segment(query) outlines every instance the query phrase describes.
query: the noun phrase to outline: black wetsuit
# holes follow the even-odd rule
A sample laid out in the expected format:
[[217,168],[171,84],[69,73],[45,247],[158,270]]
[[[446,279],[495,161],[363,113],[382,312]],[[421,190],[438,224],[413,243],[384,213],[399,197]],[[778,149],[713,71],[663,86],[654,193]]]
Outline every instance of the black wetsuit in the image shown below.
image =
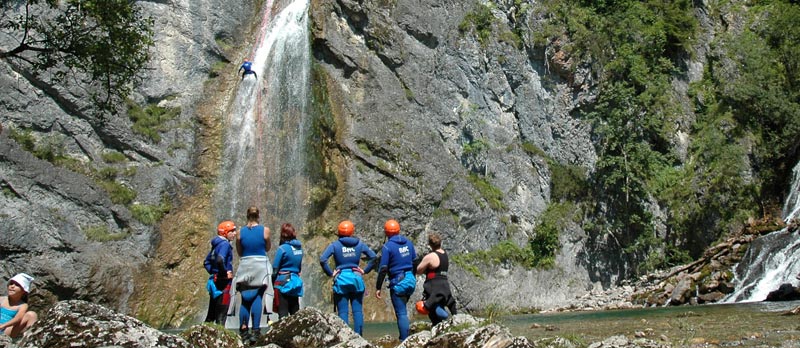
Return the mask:
[[439,259],[439,266],[434,269],[429,269],[426,275],[426,279],[423,285],[423,298],[425,302],[425,307],[429,309],[429,318],[434,326],[445,319],[437,316],[434,309],[438,306],[447,307],[453,315],[457,314],[456,309],[456,302],[451,292],[447,276],[447,272],[449,267],[449,259],[446,253],[435,252]]

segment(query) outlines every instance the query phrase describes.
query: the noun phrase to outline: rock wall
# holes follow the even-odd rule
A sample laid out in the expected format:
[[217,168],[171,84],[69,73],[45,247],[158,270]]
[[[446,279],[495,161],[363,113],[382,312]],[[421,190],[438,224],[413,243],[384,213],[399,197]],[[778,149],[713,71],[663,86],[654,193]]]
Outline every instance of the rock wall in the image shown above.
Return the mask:
[[[0,60],[0,120],[3,130],[0,140],[0,219],[5,230],[0,236],[0,277],[9,278],[19,271],[36,276],[34,303],[43,305],[62,299],[85,299],[125,311],[134,287],[133,278],[152,254],[159,239],[157,227],[136,218],[133,212],[144,205],[150,207],[179,206],[181,196],[191,193],[195,182],[195,159],[198,152],[196,137],[195,107],[215,64],[227,60],[220,46],[241,40],[237,35],[249,24],[258,4],[253,0],[215,1],[176,1],[137,2],[155,22],[155,43],[149,68],[144,73],[143,83],[131,97],[133,102],[144,107],[148,105],[180,109],[179,115],[162,126],[158,142],[132,131],[132,123],[124,111],[116,116],[98,117],[80,86],[52,84],[50,72],[33,70],[26,62],[18,60]],[[38,149],[49,148],[57,160],[34,156],[9,136],[19,138],[20,134],[32,139]],[[136,194],[131,202],[117,200],[109,189],[124,187]],[[14,44],[18,33],[5,31],[0,39],[3,50]],[[111,160],[109,154],[124,155]]]
[[[550,199],[550,172],[545,155],[562,163],[593,167],[595,156],[587,125],[570,115],[570,111],[592,96],[590,78],[577,74],[564,78],[550,65],[543,48],[493,38],[483,41],[471,33],[458,30],[463,20],[474,8],[475,2],[453,1],[378,1],[320,0],[312,2],[313,51],[320,67],[333,82],[328,84],[337,124],[338,150],[344,159],[343,174],[347,192],[341,211],[355,222],[361,234],[378,246],[383,237],[381,226],[387,218],[397,218],[420,252],[427,252],[426,237],[431,231],[443,234],[445,247],[453,255],[488,249],[506,239],[525,246]],[[479,270],[484,279],[457,268],[450,274],[464,304],[477,309],[492,303],[511,309],[556,306],[593,286],[586,266],[594,257],[585,252],[586,234],[575,224],[559,239],[562,245],[554,270],[529,270],[513,265],[486,265]],[[514,24],[510,18],[513,2],[498,2],[492,13],[497,27],[493,32],[510,34]],[[501,191],[500,199],[488,197],[474,183],[476,177]],[[532,145],[544,151],[540,155],[525,150]]]

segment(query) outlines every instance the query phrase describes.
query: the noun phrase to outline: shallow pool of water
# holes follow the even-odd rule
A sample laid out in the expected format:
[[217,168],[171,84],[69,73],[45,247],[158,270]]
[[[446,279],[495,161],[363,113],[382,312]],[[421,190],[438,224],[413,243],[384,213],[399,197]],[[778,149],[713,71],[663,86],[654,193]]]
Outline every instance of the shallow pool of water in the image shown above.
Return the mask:
[[[559,336],[584,344],[600,341],[613,335],[624,335],[632,339],[638,332],[646,334],[646,338],[658,341],[664,340],[676,346],[754,346],[763,345],[780,347],[786,341],[800,341],[800,316],[786,316],[782,314],[800,305],[800,301],[789,302],[724,304],[712,305],[669,307],[603,311],[518,315],[504,317],[499,320],[500,324],[509,328],[513,335],[525,336],[534,340]],[[364,329],[364,337],[370,340],[387,335],[397,336],[396,323],[383,323],[367,322]],[[411,320],[424,320],[424,317],[416,317]]]

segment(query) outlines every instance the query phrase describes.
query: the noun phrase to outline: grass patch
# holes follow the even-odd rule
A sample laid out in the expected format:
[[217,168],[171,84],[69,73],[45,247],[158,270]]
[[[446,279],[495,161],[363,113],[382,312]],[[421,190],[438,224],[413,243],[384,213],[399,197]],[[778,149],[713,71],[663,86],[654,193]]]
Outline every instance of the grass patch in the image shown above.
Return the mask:
[[492,2],[487,3],[489,4],[477,4],[476,8],[471,12],[468,13],[459,25],[459,31],[463,34],[474,32],[478,40],[483,45],[485,46],[492,34],[492,29],[495,18],[491,11]]
[[167,108],[161,107],[155,104],[149,104],[144,107],[138,105],[131,101],[128,101],[128,115],[133,124],[132,128],[134,132],[141,135],[155,143],[160,142],[161,138],[160,133],[167,131],[166,123],[171,120],[175,119],[181,112],[181,108]]
[[157,205],[141,204],[132,204],[129,208],[134,218],[146,225],[154,225],[164,217],[171,209],[171,205],[168,199],[164,198],[161,203]]
[[107,226],[103,225],[99,225],[95,226],[91,226],[83,230],[88,240],[96,242],[104,242],[121,240],[127,237],[130,233],[126,232],[112,233]]
[[485,178],[474,173],[470,173],[467,179],[478,191],[482,197],[489,205],[493,210],[505,210],[506,206],[503,202],[503,194],[501,190],[490,183]]
[[115,181],[106,180],[100,182],[101,187],[102,187],[107,191],[112,202],[116,204],[122,204],[126,205],[129,204],[136,198],[137,194],[134,190],[123,185]]
[[127,161],[127,157],[122,153],[121,153],[117,151],[111,150],[105,152],[101,154],[102,159],[107,163],[111,164],[114,163],[121,163]]

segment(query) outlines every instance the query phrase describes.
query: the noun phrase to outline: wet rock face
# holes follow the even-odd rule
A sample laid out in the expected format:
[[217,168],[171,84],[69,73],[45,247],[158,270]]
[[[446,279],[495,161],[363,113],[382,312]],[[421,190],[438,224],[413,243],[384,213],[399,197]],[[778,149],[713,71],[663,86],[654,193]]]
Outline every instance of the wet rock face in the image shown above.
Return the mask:
[[[36,70],[20,60],[0,60],[0,123],[2,130],[0,138],[0,218],[7,232],[0,234],[0,282],[19,272],[26,272],[36,277],[31,304],[39,309],[62,299],[88,299],[123,311],[128,308],[135,274],[151,254],[158,237],[152,223],[141,222],[133,211],[144,206],[159,206],[165,201],[175,206],[178,196],[189,193],[193,184],[196,147],[194,109],[214,64],[226,60],[217,43],[231,39],[251,17],[242,15],[242,9],[254,9],[254,0],[137,2],[145,14],[155,19],[152,59],[141,84],[129,98],[137,105],[180,109],[180,113],[159,130],[160,140],[150,139],[132,130],[132,122],[123,105],[118,115],[99,116],[81,86],[52,84],[48,73]],[[14,32],[0,38],[0,48],[16,44]],[[39,156],[34,156],[22,146],[27,137],[39,151]],[[124,190],[136,196],[129,201],[116,195]]]
[[[339,140],[336,148],[346,160],[344,171],[347,185],[343,213],[354,218],[364,238],[376,245],[384,238],[380,227],[389,216],[398,220],[419,251],[425,253],[427,233],[437,232],[443,235],[445,249],[459,253],[489,249],[501,241],[511,239],[521,246],[526,245],[550,199],[551,171],[544,156],[566,163],[592,168],[596,157],[590,139],[588,125],[569,115],[575,106],[591,97],[592,84],[581,78],[579,87],[548,69],[543,49],[529,45],[519,48],[501,40],[480,41],[472,31],[459,31],[459,26],[474,9],[474,2],[430,0],[380,2],[318,0],[311,3],[313,53],[327,79]],[[552,273],[515,269],[513,265],[480,265],[485,282],[466,272],[450,274],[455,287],[470,287],[477,282],[488,284],[479,291],[470,291],[462,301],[477,309],[494,302],[512,309],[525,306],[543,308],[559,305],[585,290],[590,283],[588,265],[604,266],[584,253],[585,233],[577,226],[567,226],[556,268]],[[500,1],[492,13],[499,32],[512,31],[513,4]],[[529,18],[522,26],[535,25],[535,18]]]

